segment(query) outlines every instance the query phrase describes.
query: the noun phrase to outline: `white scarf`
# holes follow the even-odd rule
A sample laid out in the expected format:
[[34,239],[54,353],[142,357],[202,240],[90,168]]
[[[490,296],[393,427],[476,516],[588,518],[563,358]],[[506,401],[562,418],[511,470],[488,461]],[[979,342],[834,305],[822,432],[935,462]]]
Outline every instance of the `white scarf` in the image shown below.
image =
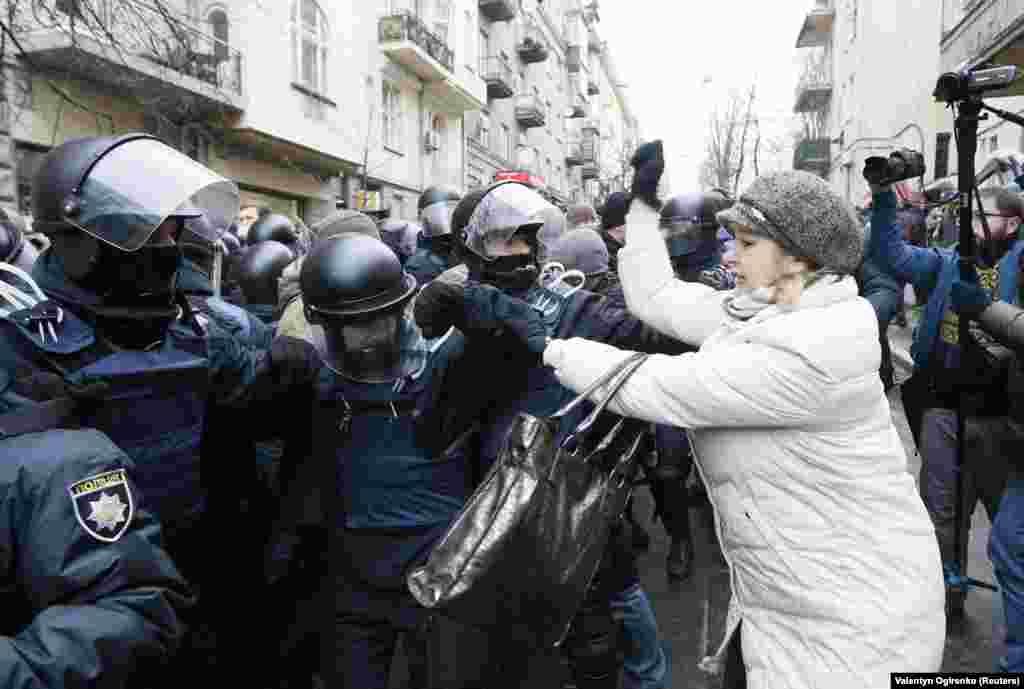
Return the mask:
[[[774,286],[756,288],[735,288],[730,295],[723,300],[722,305],[724,310],[730,321],[747,322],[766,309],[775,306],[779,312],[797,310],[798,304],[789,305],[776,303],[777,293],[779,288]],[[808,273],[803,278],[803,289],[805,290],[818,283],[826,276],[834,276],[833,282],[840,280],[843,276],[833,271],[824,269]]]

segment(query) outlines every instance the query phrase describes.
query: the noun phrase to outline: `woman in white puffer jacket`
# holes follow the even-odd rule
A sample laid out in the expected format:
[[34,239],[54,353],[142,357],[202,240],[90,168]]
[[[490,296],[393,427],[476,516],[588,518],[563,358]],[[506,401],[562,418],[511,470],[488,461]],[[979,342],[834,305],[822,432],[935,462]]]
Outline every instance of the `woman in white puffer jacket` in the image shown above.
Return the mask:
[[[732,592],[726,635],[716,655],[701,661],[706,670],[721,671],[730,653],[740,652],[750,689],[889,689],[891,671],[938,671],[945,640],[944,585],[935,533],[916,488],[877,373],[880,360],[877,318],[850,275],[861,261],[863,239],[852,210],[823,180],[803,172],[783,172],[759,177],[734,206],[718,217],[737,237],[737,289],[727,293],[675,279],[654,211],[637,201],[628,218],[626,247],[619,254],[620,275],[630,311],[654,328],[701,348],[694,354],[649,356],[609,407],[619,414],[689,429],[696,459],[715,511],[718,534],[731,570]],[[580,392],[629,353],[591,340],[550,340],[543,356],[565,386]]]

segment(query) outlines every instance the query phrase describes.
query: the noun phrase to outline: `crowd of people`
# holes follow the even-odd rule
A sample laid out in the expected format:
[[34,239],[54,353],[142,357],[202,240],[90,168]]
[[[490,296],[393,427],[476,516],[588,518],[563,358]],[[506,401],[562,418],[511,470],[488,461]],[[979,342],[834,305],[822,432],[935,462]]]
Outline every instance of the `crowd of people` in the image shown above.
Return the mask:
[[[986,188],[980,196],[978,267],[961,277],[956,249],[927,247],[925,203],[878,185],[860,215],[819,177],[796,171],[763,174],[736,198],[723,189],[659,197],[664,158],[657,140],[635,151],[633,185],[593,206],[556,207],[523,183],[505,180],[470,192],[432,186],[420,195],[417,219],[377,218],[342,208],[307,226],[294,216],[240,203],[237,186],[146,134],[71,140],[48,153],[34,180],[31,227],[12,210],[0,216],[0,581],[8,613],[0,637],[0,685],[13,687],[168,686],[221,675],[257,686],[386,688],[400,643],[413,687],[517,687],[527,684],[532,660],[550,652],[514,635],[461,627],[419,603],[407,584],[502,455],[508,433],[521,414],[547,418],[636,351],[649,355],[609,401],[607,413],[645,421],[640,471],[670,543],[663,574],[676,583],[693,577],[696,548],[690,509],[713,514],[715,557],[728,569],[731,592],[725,639],[700,665],[726,687],[888,688],[891,672],[937,672],[942,662],[947,617],[961,615],[970,581],[962,565],[970,512],[980,499],[994,523],[989,550],[1006,612],[1006,652],[992,667],[1024,672],[1024,363],[1024,248],[1020,186]],[[670,660],[635,560],[651,539],[632,505],[608,523],[607,547],[558,651],[567,671],[552,687],[668,689]],[[923,464],[917,489],[886,395],[895,384],[886,331],[901,316],[907,283],[923,295],[904,400]],[[459,668],[438,671],[441,636],[459,645]],[[1024,184],[1024,154],[999,153],[995,162]],[[558,438],[568,437],[589,409],[559,417]],[[957,319],[971,318],[971,341],[958,343]],[[955,454],[961,428],[969,451],[962,469]]]

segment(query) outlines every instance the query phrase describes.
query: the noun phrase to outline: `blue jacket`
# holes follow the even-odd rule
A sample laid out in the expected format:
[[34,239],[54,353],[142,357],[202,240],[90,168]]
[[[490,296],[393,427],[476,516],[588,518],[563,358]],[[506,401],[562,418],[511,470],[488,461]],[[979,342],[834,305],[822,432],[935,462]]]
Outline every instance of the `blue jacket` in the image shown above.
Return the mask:
[[451,266],[446,258],[435,253],[431,248],[430,240],[421,236],[417,240],[417,249],[404,264],[404,268],[416,279],[419,285],[423,285],[438,277]]
[[[955,247],[946,249],[916,247],[904,241],[899,226],[894,222],[896,210],[896,198],[893,192],[874,194],[872,203],[871,232],[868,244],[867,258],[897,278],[911,283],[917,288],[929,291],[929,297],[922,319],[915,332],[911,353],[917,369],[924,369],[935,363],[937,357],[945,368],[956,368],[959,363],[959,347],[954,343],[945,341],[941,338],[943,321],[948,318],[949,296],[958,272],[958,253]],[[1018,278],[1021,255],[1024,251],[1024,241],[1015,241],[997,265],[999,291],[995,298],[1016,305],[1019,301]]]
[[[0,438],[0,604],[4,618],[0,630],[0,688],[126,686],[155,661],[167,661],[178,648],[185,630],[177,614],[192,603],[192,594],[162,547],[159,523],[139,504],[132,463],[105,435],[93,430],[54,430]],[[105,497],[115,499],[120,507],[101,528],[89,505]],[[94,489],[86,478],[111,477],[107,490]],[[0,368],[0,394],[11,382]],[[75,500],[72,491],[83,490]]]

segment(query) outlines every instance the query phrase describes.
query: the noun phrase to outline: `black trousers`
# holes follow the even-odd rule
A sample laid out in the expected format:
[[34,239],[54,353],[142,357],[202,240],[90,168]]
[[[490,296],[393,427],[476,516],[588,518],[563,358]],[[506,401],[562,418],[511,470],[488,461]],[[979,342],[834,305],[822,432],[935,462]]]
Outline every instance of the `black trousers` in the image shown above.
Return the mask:
[[723,676],[722,689],[746,689],[747,683],[745,666],[743,661],[741,637],[741,628],[738,627],[728,646],[726,656],[726,663]]

